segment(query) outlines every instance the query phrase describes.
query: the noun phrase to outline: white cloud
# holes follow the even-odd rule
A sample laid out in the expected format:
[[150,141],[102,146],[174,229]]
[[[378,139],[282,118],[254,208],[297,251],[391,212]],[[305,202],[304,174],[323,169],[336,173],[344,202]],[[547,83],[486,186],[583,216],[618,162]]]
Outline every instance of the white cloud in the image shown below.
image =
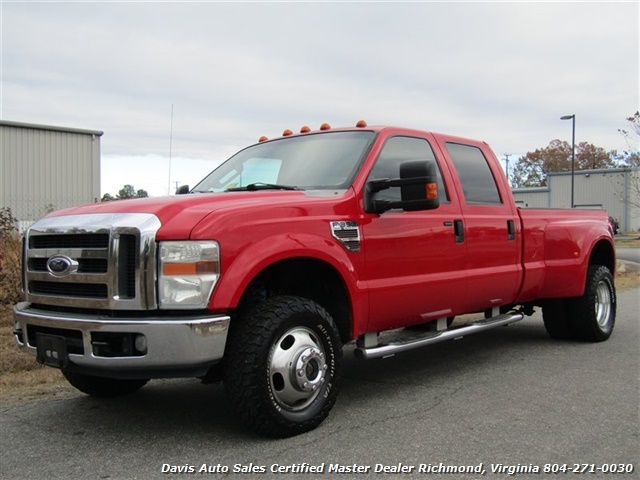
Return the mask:
[[[335,126],[350,125],[362,117],[372,124],[395,124],[481,138],[491,143],[499,157],[505,152],[524,152],[547,145],[553,138],[570,138],[567,124],[558,120],[561,115],[576,113],[577,138],[610,149],[627,146],[616,130],[625,126],[624,119],[638,109],[638,3],[219,3],[4,3],[2,7],[2,119],[102,130],[103,176],[108,175],[112,157],[168,157],[170,135],[174,157],[217,161],[265,134],[270,137],[306,124],[316,129],[325,120]],[[159,191],[166,179],[151,180]],[[141,182],[136,188],[154,189]],[[175,109],[171,130],[171,104]]]

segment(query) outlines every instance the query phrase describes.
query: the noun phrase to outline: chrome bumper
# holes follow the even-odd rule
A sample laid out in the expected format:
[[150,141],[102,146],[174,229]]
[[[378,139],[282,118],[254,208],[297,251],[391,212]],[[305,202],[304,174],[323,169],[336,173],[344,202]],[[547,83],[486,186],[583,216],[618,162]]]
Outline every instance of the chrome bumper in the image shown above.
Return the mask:
[[[14,332],[16,342],[21,349],[35,355],[37,351],[34,332],[63,336],[70,335],[78,345],[75,353],[69,351],[68,356],[69,363],[82,368],[100,371],[160,370],[169,371],[214,364],[223,357],[230,318],[226,315],[201,316],[175,319],[163,317],[125,318],[113,318],[96,315],[84,315],[53,312],[35,309],[25,302],[14,306]],[[96,336],[105,333],[126,336],[145,335],[146,351],[124,356],[101,355]]]

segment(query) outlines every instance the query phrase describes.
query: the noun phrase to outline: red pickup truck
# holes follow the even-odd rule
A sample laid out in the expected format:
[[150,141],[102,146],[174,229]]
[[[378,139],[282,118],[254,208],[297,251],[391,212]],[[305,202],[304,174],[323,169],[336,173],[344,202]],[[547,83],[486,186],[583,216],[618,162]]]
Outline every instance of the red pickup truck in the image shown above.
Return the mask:
[[[26,301],[14,307],[16,344],[43,363],[60,369],[71,385],[92,396],[110,396],[135,392],[151,378],[191,376],[208,381],[223,380],[232,405],[242,421],[262,434],[284,437],[312,430],[326,418],[335,401],[339,385],[343,345],[355,342],[355,354],[362,358],[376,358],[515,322],[541,306],[546,329],[553,338],[598,342],[612,335],[616,311],[614,238],[605,211],[517,209],[497,158],[485,142],[404,128],[365,125],[361,120],[355,127],[334,129],[325,123],[317,132],[305,127],[296,135],[287,130],[280,139],[265,139],[238,152],[184,195],[96,204],[55,212],[34,224],[25,235],[23,276]],[[478,312],[473,323],[453,321],[455,316]]]

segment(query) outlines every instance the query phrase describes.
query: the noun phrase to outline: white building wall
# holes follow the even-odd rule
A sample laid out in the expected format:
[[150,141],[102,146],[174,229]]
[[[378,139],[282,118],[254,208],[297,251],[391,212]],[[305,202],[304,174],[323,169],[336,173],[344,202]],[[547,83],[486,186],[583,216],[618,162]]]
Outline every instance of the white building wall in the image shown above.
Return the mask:
[[[636,169],[609,169],[607,170],[583,170],[574,172],[574,207],[584,209],[604,209],[614,218],[618,221],[622,231],[640,231],[640,172]],[[566,172],[550,173],[547,178],[549,187],[541,188],[517,189],[513,191],[517,206],[532,208],[571,208],[571,172]]]
[[517,206],[523,208],[546,208],[550,207],[550,190],[546,187],[541,187],[537,188],[526,188],[514,189],[512,192]]
[[100,138],[103,132],[0,121],[0,207],[10,207],[15,217],[20,221],[29,223],[36,220],[49,211],[99,201],[100,197]]

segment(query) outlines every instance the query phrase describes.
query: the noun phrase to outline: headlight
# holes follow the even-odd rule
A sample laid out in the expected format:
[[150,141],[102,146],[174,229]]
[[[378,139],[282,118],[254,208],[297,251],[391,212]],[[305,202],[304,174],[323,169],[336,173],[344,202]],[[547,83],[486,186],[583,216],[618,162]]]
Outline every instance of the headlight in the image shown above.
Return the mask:
[[159,283],[158,294],[160,308],[168,309],[173,308],[193,309],[206,308],[211,294],[220,275],[219,246],[216,241],[168,241],[160,243],[159,254]]

